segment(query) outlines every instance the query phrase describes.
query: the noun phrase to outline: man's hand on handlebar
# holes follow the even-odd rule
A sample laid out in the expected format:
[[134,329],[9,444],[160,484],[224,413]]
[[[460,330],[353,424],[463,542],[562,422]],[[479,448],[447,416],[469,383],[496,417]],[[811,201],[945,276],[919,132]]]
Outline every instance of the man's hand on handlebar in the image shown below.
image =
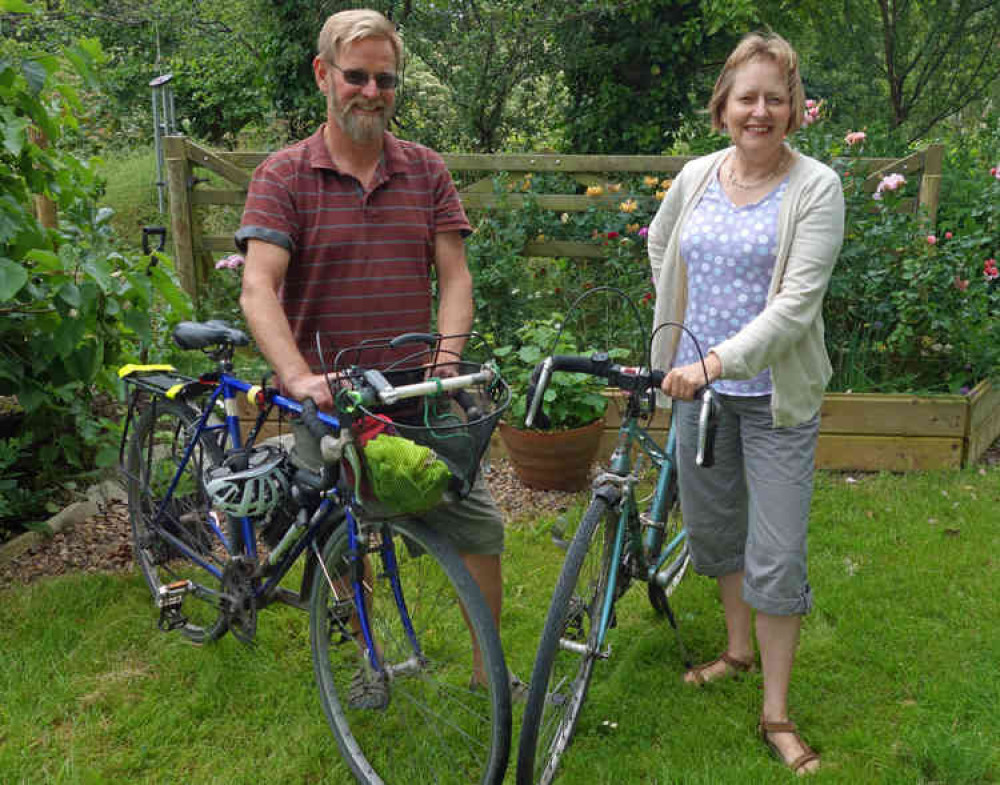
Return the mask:
[[333,412],[334,404],[326,375],[320,374],[305,374],[286,380],[282,380],[288,392],[289,397],[299,401],[311,399],[315,402],[319,411]]
[[[682,400],[693,400],[699,390],[719,378],[722,370],[721,362],[716,354],[710,352],[705,358],[705,366],[698,362],[675,368],[668,372],[661,385],[662,392],[668,396]],[[709,377],[706,381],[706,370]]]

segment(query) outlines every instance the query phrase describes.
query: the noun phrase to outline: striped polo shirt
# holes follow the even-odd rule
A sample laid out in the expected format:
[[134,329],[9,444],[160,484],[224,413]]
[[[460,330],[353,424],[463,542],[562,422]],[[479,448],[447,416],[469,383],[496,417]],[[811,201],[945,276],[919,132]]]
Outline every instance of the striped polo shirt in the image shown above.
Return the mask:
[[291,259],[279,297],[299,348],[314,371],[320,372],[315,335],[319,331],[326,363],[332,363],[336,351],[371,339],[431,329],[431,277],[436,233],[457,231],[467,236],[472,231],[447,167],[439,155],[425,146],[384,135],[383,157],[367,190],[355,177],[339,172],[328,153],[321,128],[311,137],[269,156],[254,172],[235,244],[245,252],[249,238],[276,244],[290,251]]

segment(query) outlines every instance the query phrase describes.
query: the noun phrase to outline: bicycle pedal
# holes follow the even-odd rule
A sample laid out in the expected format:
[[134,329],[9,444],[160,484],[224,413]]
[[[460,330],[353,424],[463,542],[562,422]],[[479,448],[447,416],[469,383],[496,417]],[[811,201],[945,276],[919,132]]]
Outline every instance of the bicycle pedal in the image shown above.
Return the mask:
[[174,608],[179,607],[182,603],[184,595],[188,593],[191,589],[192,585],[189,580],[183,580],[160,586],[157,593],[157,605],[161,610],[165,608]]
[[158,628],[162,631],[167,632],[181,628],[188,622],[181,610],[184,595],[191,589],[191,581],[184,580],[160,586],[157,595],[157,605],[160,610],[158,622]]

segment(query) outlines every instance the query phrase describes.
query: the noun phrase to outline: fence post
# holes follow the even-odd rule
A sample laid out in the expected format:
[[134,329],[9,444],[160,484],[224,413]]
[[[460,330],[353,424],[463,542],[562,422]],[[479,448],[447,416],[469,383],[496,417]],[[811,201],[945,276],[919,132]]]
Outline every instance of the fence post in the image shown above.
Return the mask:
[[187,157],[185,138],[179,135],[164,137],[170,201],[171,234],[173,238],[175,264],[182,288],[197,302],[198,296],[198,281],[195,268],[192,232],[192,216],[190,196],[192,169]]
[[925,151],[924,167],[919,194],[919,205],[925,212],[928,230],[933,228],[936,222],[940,196],[943,155],[944,148],[942,144],[930,144]]

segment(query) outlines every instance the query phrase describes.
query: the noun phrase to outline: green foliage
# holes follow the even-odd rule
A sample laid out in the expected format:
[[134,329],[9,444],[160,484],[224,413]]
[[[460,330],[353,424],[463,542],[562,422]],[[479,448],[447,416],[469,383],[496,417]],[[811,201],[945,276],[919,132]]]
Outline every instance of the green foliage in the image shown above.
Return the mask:
[[900,190],[883,192],[879,201],[864,189],[849,157],[834,164],[843,172],[848,211],[844,246],[834,273],[825,308],[828,346],[835,365],[834,388],[888,392],[904,391],[961,392],[984,378],[994,377],[1000,367],[1000,286],[989,276],[987,260],[997,256],[997,238],[1000,234],[1000,181],[990,173],[991,161],[1000,160],[1000,145],[995,135],[983,134],[978,137],[979,156],[969,156],[963,139],[946,139],[945,167],[951,187],[943,194],[936,230],[929,231],[923,217],[899,211],[899,202],[916,194],[915,182],[908,183]]
[[[511,386],[514,400],[506,415],[509,422],[518,427],[523,425],[525,416],[532,373],[536,365],[549,355],[589,355],[598,350],[607,351],[613,358],[620,359],[629,353],[619,348],[601,347],[588,343],[568,329],[560,314],[555,314],[550,318],[532,320],[522,325],[516,332],[516,343],[498,348],[494,353],[504,362],[503,375]],[[552,429],[569,429],[584,426],[604,416],[607,406],[607,398],[602,394],[603,384],[588,374],[561,373],[552,374],[544,396],[544,411],[549,417]]]
[[[161,256],[136,262],[117,252],[109,226],[111,210],[94,208],[100,185],[92,165],[61,149],[61,129],[75,126],[74,108],[80,105],[77,91],[61,75],[72,66],[80,79],[91,79],[102,52],[93,42],[83,41],[61,57],[30,53],[17,60],[0,60],[0,351],[0,396],[15,396],[25,413],[22,435],[31,440],[35,462],[31,478],[35,488],[45,488],[57,472],[89,470],[107,424],[92,413],[95,396],[116,392],[116,365],[138,356],[139,344],[148,345],[154,338],[152,313],[165,304],[177,317],[190,312],[190,303],[177,284],[169,259]],[[59,228],[44,228],[33,213],[33,194],[44,194],[58,207]],[[43,133],[49,145],[42,147],[28,131],[34,127]]]
[[30,458],[30,440],[24,437],[12,437],[0,440],[0,542],[6,541],[13,532],[13,528],[4,525],[4,520],[17,521],[29,521],[39,508],[43,507],[43,492],[33,490],[30,486],[30,482],[25,482],[27,475],[26,461]]
[[762,19],[787,36],[803,55],[806,85],[817,95],[835,103],[837,111],[857,127],[867,123],[870,130],[884,129],[898,134],[910,143],[924,136],[940,122],[976,102],[988,99],[1000,79],[1000,50],[994,45],[1000,32],[1000,4],[973,0],[917,0],[905,3],[887,3],[882,0],[847,0],[833,5],[822,0],[807,0],[795,3],[765,3],[760,12]]
[[554,30],[561,63],[572,101],[566,105],[565,119],[569,150],[575,153],[658,153],[667,148],[685,116],[696,107],[695,93],[711,91],[706,82],[705,64],[721,62],[738,37],[738,32],[754,19],[755,9],[749,1],[685,3],[674,0],[645,0],[618,5],[594,2],[579,3],[585,13],[568,15]]
[[[584,191],[594,197],[594,206],[581,212],[561,213],[539,207],[537,194],[574,194],[584,190],[576,180],[561,174],[527,175],[515,179],[503,173],[493,178],[493,189],[499,204],[471,214],[475,232],[465,243],[473,277],[476,312],[480,330],[490,335],[497,345],[514,344],[517,329],[528,320],[566,311],[581,293],[602,286],[618,287],[647,312],[651,311],[653,296],[644,234],[668,183],[653,175],[592,186]],[[540,242],[567,241],[589,244],[601,250],[601,258],[525,257],[525,246],[530,242]],[[621,327],[616,345],[641,347],[649,335],[631,317]]]
[[186,0],[164,0],[85,3],[50,0],[39,13],[12,20],[11,33],[16,40],[33,47],[68,46],[83,34],[100,42],[107,56],[103,64],[101,85],[93,85],[91,135],[74,140],[80,146],[115,144],[119,136],[150,138],[153,132],[150,80],[171,72],[178,120],[188,133],[214,144],[232,144],[240,130],[270,114],[261,56],[256,44],[256,30],[246,0],[223,4],[191,3]]

